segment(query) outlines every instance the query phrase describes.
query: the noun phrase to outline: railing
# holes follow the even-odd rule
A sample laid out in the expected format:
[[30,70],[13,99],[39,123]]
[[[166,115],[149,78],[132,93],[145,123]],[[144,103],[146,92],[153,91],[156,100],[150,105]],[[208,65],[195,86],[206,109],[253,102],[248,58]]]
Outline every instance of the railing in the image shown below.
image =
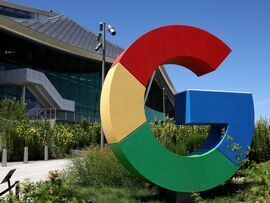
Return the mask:
[[[75,112],[60,110],[53,108],[39,108],[35,109],[32,109],[28,111],[28,116],[33,120],[54,120],[72,122],[79,122],[83,121],[90,122],[100,122],[100,117],[94,115],[90,115],[86,113],[80,112],[75,111]],[[166,118],[165,117],[164,113],[155,110],[147,106],[145,106],[145,110],[147,121],[150,122],[157,120],[163,120]]]
[[27,113],[31,120],[54,120],[72,122],[79,122],[83,121],[90,122],[100,122],[100,118],[96,116],[95,116],[80,112],[75,112],[59,110],[54,108],[40,108],[36,109],[32,109],[27,112]]
[[79,122],[83,121],[90,122],[100,122],[100,118],[96,116],[87,114],[86,113],[78,112],[77,112],[59,111],[61,110],[57,111],[57,120],[69,121],[74,122]]
[[146,117],[148,122],[151,122],[157,120],[161,120],[161,121],[165,120],[165,114],[162,112],[157,111],[147,106],[145,106],[145,111]]
[[27,113],[30,118],[30,119],[37,120],[43,120],[41,119],[47,120],[51,120],[56,119],[56,109],[54,108],[40,108],[36,109],[32,109],[27,112]]

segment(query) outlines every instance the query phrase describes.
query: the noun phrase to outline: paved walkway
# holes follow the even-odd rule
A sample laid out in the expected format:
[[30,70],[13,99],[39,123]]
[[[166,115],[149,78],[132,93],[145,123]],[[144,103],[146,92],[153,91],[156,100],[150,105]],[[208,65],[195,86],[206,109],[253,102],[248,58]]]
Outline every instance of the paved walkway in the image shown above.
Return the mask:
[[[16,162],[8,163],[8,167],[4,167],[0,166],[0,183],[1,183],[4,177],[5,177],[9,170],[16,168],[16,170],[11,179],[11,184],[12,184],[16,181],[22,181],[28,177],[31,181],[35,181],[44,180],[48,177],[48,172],[54,170],[60,170],[66,168],[70,162],[71,161],[66,159],[62,159],[60,160],[39,161],[31,161],[27,164],[23,164],[22,162]],[[7,188],[7,183],[3,184],[0,184],[0,192]]]

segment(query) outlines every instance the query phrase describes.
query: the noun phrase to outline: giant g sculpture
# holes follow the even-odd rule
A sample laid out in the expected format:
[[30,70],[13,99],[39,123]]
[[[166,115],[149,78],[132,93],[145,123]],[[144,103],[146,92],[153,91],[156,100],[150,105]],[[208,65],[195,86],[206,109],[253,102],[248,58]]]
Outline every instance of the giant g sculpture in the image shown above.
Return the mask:
[[211,125],[209,136],[203,145],[198,151],[186,156],[182,156],[172,152],[161,145],[155,137],[146,120],[144,109],[144,94],[149,80],[156,68],[163,64],[176,64],[186,67],[199,77],[215,70],[231,51],[223,42],[211,34],[195,27],[175,25],[158,28],[147,33],[138,39],[118,57],[107,74],[101,94],[101,121],[108,144],[119,161],[129,170],[133,173],[157,185],[170,190],[180,192],[196,192],[210,189],[222,183],[231,177],[238,169],[240,164],[245,158],[252,140],[254,124],[254,112],[252,95],[248,93],[190,90],[177,94],[175,100],[175,108],[176,124],[202,124]]

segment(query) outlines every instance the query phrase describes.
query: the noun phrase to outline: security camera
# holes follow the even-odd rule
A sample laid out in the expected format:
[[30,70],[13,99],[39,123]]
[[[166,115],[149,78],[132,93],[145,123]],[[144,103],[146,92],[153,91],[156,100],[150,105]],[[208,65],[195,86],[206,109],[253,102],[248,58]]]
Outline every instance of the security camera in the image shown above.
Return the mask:
[[114,26],[113,28],[110,24],[109,26],[108,24],[107,29],[110,33],[110,34],[114,36],[115,34],[116,36],[116,32],[114,28]]
[[98,50],[102,47],[102,43],[100,41],[96,47],[95,46],[95,51],[100,51]]
[[105,23],[101,22],[99,24],[99,31],[103,31],[103,28],[104,24]]
[[101,40],[102,34],[100,33],[98,33],[96,40],[99,41]]

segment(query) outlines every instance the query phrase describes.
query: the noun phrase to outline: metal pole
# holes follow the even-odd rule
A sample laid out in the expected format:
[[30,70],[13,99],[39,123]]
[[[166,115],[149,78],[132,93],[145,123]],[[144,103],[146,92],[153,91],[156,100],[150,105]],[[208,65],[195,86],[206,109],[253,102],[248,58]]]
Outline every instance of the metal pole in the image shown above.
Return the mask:
[[26,89],[24,84],[22,87],[22,97],[23,105],[25,105],[25,91]]
[[5,149],[2,149],[2,167],[7,167],[7,149],[3,148]]
[[144,100],[144,104],[146,104],[147,99],[151,88],[152,84],[156,71],[155,70],[151,78],[148,86],[146,92]]
[[166,117],[166,113],[165,104],[165,88],[161,89],[163,90],[163,112],[165,117]]
[[[106,23],[103,22],[102,24],[103,28],[102,39],[102,72],[101,89],[102,89],[105,77],[105,62],[106,46],[105,42],[106,38],[105,33],[106,35]],[[104,135],[102,127],[102,123],[101,126],[100,145],[102,151],[104,147]]]

